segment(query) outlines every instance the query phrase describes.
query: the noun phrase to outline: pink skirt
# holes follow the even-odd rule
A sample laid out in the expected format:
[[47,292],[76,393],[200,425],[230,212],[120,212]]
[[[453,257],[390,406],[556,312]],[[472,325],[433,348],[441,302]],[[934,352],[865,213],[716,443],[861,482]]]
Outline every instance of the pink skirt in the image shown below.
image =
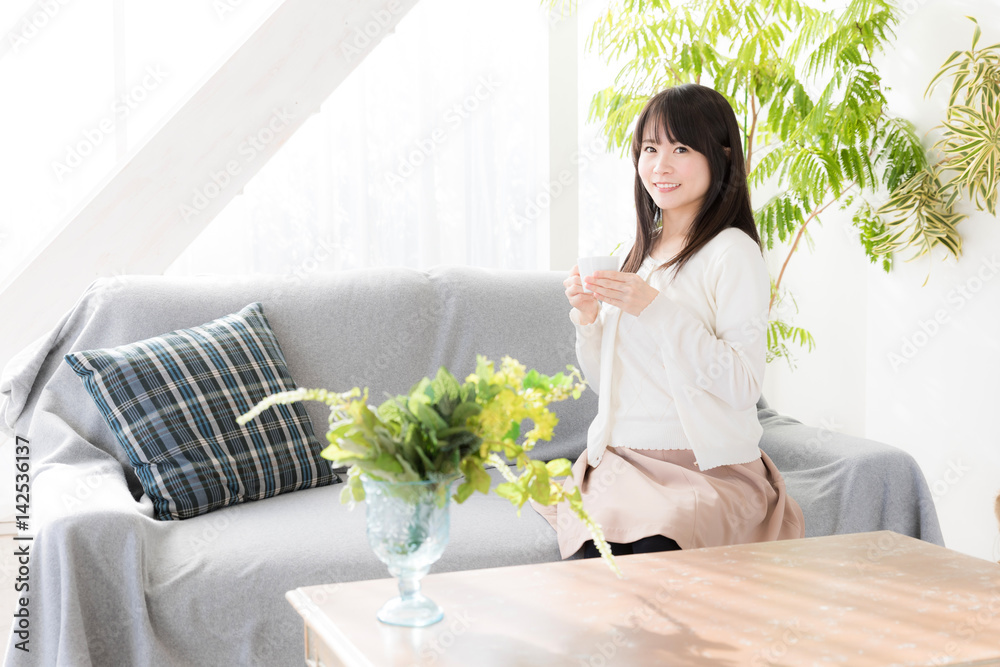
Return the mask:
[[[671,538],[683,549],[718,546],[804,537],[804,519],[800,507],[787,493],[782,476],[768,456],[761,451],[761,458],[748,463],[720,466],[704,471],[698,470],[692,450],[654,450],[608,447],[598,467],[589,467],[586,449],[572,466],[572,484],[580,488],[585,510],[602,527],[606,541],[628,543],[648,536],[661,535]],[[566,558],[578,551],[592,535],[565,502],[552,506],[542,506],[530,501],[533,508],[547,520],[557,533],[561,557]]]

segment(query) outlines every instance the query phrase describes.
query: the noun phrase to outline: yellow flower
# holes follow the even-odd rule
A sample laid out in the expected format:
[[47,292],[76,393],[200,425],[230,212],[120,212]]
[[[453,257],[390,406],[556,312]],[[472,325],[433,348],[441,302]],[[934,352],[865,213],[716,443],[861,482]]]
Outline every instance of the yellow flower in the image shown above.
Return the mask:
[[502,413],[491,406],[486,406],[478,416],[469,422],[474,432],[478,432],[480,436],[487,440],[495,440],[507,430],[506,426],[509,422]]
[[550,411],[544,410],[532,415],[531,417],[535,424],[534,428],[526,434],[526,437],[533,440],[550,440],[554,432],[554,428],[558,422],[558,417]]
[[501,369],[499,373],[507,384],[511,385],[520,386],[526,373],[526,367],[518,362],[514,359],[508,356],[503,356],[501,363]]

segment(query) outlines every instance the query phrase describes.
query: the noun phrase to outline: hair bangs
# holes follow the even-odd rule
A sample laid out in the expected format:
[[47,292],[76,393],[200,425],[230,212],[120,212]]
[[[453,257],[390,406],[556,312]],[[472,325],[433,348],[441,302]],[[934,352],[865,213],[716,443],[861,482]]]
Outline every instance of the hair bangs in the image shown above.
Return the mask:
[[700,109],[696,109],[683,95],[671,94],[677,89],[669,89],[663,93],[653,97],[639,118],[641,132],[636,133],[640,143],[650,139],[658,143],[665,137],[670,143],[684,145],[704,154],[708,151],[711,144],[711,133],[706,126],[706,121]]

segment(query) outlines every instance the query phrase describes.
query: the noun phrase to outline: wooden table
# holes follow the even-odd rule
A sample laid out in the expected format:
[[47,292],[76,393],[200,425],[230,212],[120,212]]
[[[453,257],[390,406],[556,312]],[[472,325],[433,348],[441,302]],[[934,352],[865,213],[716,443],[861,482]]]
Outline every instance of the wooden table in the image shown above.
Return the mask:
[[625,579],[619,581],[601,560],[593,559],[435,574],[423,578],[423,592],[445,609],[445,620],[422,630],[386,626],[375,619],[376,610],[397,591],[394,579],[385,579],[296,589],[285,596],[305,620],[307,665],[498,665],[570,665],[577,667],[612,665],[728,666],[783,665],[1000,665],[1000,565],[887,531],[618,557]]

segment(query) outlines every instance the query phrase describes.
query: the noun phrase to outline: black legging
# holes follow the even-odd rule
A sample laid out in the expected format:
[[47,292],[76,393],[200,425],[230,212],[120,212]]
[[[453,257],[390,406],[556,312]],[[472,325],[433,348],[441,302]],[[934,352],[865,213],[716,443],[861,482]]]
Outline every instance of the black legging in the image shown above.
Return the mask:
[[[660,535],[649,536],[630,543],[622,543],[608,542],[613,555],[617,556],[622,555],[676,550],[680,550],[679,546],[673,539]],[[584,544],[584,558],[594,558],[601,556],[593,540],[587,540]]]

